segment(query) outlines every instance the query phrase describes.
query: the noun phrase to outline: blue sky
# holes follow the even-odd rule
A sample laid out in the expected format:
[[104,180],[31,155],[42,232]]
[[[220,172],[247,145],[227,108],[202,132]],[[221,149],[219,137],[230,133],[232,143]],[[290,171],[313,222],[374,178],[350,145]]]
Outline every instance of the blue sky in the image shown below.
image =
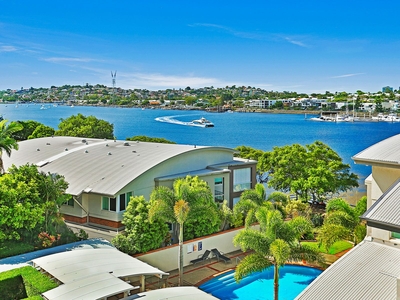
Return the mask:
[[0,0],[0,67],[2,71],[0,90],[65,85],[103,84],[111,87],[111,71],[117,71],[116,86],[124,88],[145,88],[151,90],[192,87],[252,86],[277,91],[317,92],[338,91],[354,92],[359,90],[375,92],[388,85],[398,89],[400,85],[400,1],[345,1],[341,0],[333,1],[238,1],[232,0],[172,1],[88,1],[6,1]]

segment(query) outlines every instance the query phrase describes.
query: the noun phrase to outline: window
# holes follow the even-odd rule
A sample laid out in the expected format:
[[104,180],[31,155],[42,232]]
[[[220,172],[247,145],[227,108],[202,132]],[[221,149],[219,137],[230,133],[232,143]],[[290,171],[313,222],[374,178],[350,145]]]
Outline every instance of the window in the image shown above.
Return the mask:
[[72,197],[67,201],[62,204],[65,205],[69,206],[74,207],[74,201]]
[[129,193],[124,193],[117,196],[116,198],[102,197],[102,210],[105,210],[118,212],[125,211],[128,204],[132,195],[133,195],[133,192],[127,192]]
[[116,198],[102,197],[102,210],[117,211],[117,207]]
[[214,181],[214,193],[215,201],[219,203],[222,203],[224,199],[224,178],[220,177],[222,178],[215,178]]
[[233,206],[235,206],[238,202],[240,199],[240,197],[236,197],[234,198],[233,199]]
[[391,232],[391,238],[398,239],[400,239],[400,233],[395,232]]
[[233,190],[234,192],[238,192],[246,190],[251,188],[251,170],[250,168],[247,168],[243,169],[235,169],[233,173]]

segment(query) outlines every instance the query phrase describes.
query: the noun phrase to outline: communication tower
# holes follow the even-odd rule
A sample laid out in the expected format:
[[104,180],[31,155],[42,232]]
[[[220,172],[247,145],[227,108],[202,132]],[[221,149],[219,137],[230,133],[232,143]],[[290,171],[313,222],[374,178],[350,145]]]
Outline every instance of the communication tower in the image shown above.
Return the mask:
[[112,104],[114,104],[115,100],[115,91],[116,79],[116,75],[117,71],[114,72],[114,74],[111,70],[112,84],[113,88],[112,93]]

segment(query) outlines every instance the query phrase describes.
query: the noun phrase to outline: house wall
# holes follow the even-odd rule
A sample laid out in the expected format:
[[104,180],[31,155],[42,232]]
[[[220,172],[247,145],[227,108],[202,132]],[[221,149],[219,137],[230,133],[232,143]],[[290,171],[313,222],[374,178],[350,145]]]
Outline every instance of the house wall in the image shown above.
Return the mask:
[[[183,258],[184,258],[183,265],[185,266],[189,265],[191,260],[195,259],[202,255],[206,250],[210,250],[216,248],[221,252],[228,253],[241,249],[233,244],[233,239],[243,228],[241,227],[221,232],[205,237],[184,242],[183,249],[184,253]],[[167,272],[178,269],[178,244],[147,252],[147,253],[134,256],[136,258],[153,266]],[[232,260],[232,266],[236,266],[234,257]],[[202,246],[203,249],[199,250],[199,242]],[[188,253],[189,248],[193,248],[192,252]],[[259,228],[258,226],[254,226],[255,230]]]

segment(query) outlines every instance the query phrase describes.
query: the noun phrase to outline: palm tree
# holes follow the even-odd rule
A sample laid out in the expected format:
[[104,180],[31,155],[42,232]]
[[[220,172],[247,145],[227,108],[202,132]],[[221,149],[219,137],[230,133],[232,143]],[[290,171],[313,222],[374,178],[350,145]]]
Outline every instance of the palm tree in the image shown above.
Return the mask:
[[234,245],[240,245],[243,251],[252,250],[255,252],[245,257],[236,268],[235,278],[238,282],[245,276],[257,271],[261,271],[272,266],[274,267],[274,299],[278,300],[279,282],[279,269],[287,262],[298,262],[304,260],[321,263],[323,263],[323,256],[315,249],[300,244],[299,240],[301,236],[312,229],[312,223],[304,217],[300,216],[289,221],[285,222],[280,212],[274,209],[270,209],[265,207],[260,207],[256,213],[256,217],[260,225],[260,230],[248,228],[241,231],[234,239]]
[[[215,216],[219,220],[217,207],[213,201],[213,197],[211,191],[206,182],[200,180],[196,177],[187,176],[185,179],[177,179],[173,184],[173,189],[163,186],[158,187],[150,194],[150,203],[149,218],[151,222],[156,218],[179,226],[179,255],[178,263],[179,277],[179,285],[182,285],[183,269],[183,253],[182,249],[183,245],[183,227],[185,222],[192,222],[199,218],[199,216]],[[216,224],[216,232],[220,224]]]
[[1,120],[0,123],[0,174],[3,174],[5,172],[2,157],[3,151],[5,151],[6,152],[8,156],[10,156],[13,149],[18,150],[18,145],[17,141],[13,138],[12,139],[12,134],[23,129],[23,127],[20,123],[14,122],[12,122],[6,126],[7,120]]
[[337,241],[344,239],[352,240],[355,246],[366,236],[366,227],[363,221],[361,221],[360,216],[366,211],[367,205],[367,197],[362,197],[354,208],[349,205],[350,204],[343,199],[339,198],[328,201],[326,208],[326,214],[323,226],[322,225],[318,233],[318,240],[324,245],[327,250]]

